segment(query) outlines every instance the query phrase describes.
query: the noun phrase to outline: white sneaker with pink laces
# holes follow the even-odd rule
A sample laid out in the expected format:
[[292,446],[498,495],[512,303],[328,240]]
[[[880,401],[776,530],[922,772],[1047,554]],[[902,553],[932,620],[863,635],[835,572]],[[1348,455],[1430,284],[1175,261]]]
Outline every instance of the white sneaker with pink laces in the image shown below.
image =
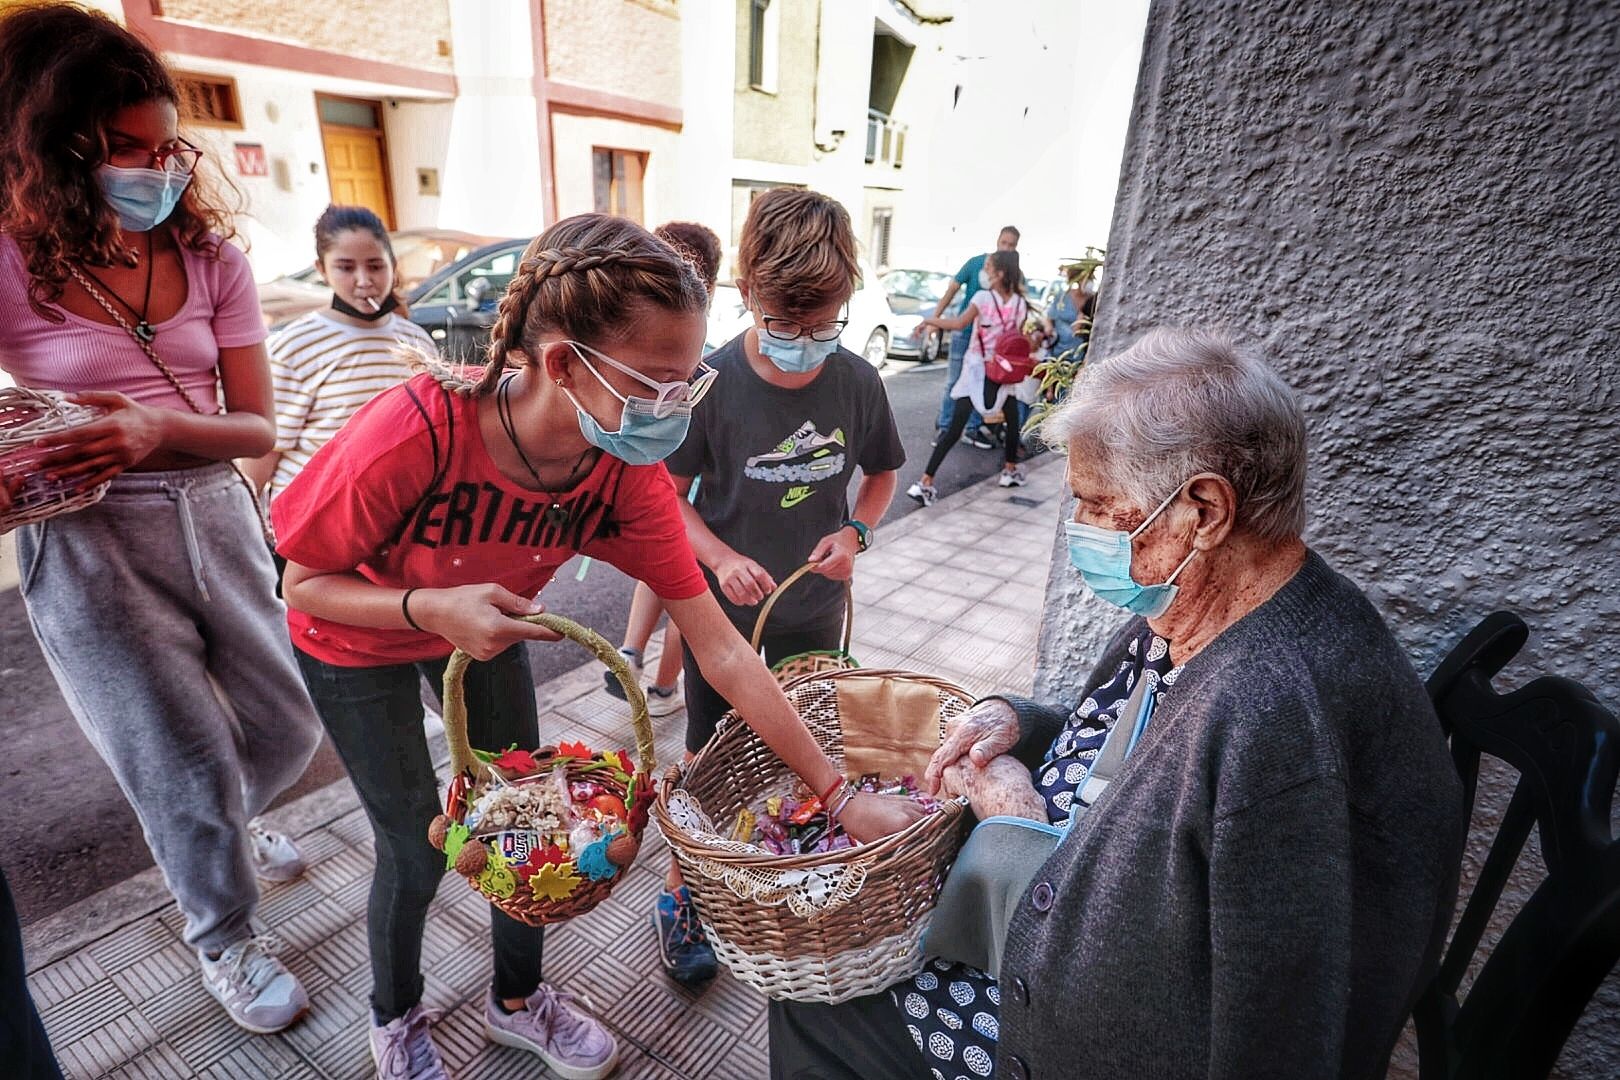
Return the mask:
[[539,1056],[549,1069],[565,1080],[601,1080],[611,1074],[617,1063],[620,1048],[603,1024],[574,1005],[575,997],[543,983],[526,1000],[523,1010],[507,1014],[491,992],[485,998],[486,1031],[495,1042],[529,1051]]

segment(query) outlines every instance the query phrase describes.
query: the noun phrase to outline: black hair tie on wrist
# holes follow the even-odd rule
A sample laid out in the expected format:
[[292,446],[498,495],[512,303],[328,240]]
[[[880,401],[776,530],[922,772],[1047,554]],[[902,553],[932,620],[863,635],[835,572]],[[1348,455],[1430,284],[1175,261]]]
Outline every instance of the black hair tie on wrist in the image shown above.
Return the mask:
[[408,605],[411,595],[419,589],[415,588],[409,588],[402,594],[401,605],[402,614],[409,627],[419,632],[425,632],[421,626],[413,619],[409,611]]

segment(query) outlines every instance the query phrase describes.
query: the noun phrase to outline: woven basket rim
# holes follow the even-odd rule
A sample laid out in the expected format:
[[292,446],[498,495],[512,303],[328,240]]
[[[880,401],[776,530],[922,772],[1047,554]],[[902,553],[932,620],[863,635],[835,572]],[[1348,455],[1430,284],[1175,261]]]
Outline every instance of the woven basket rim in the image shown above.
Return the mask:
[[[713,738],[689,763],[671,765],[655,786],[655,796],[651,809],[667,842],[689,855],[729,866],[795,870],[876,860],[924,835],[955,827],[968,805],[966,798],[945,799],[941,806],[900,831],[858,847],[826,852],[784,855],[742,853],[696,840],[672,823],[667,803],[674,790],[678,790],[688,774],[698,768],[723,731],[742,720],[733,712],[724,717]],[[784,692],[808,683],[859,677],[874,677],[929,684],[969,702],[975,699],[965,689],[938,677],[897,669],[847,668],[829,671],[811,672],[783,684]]]

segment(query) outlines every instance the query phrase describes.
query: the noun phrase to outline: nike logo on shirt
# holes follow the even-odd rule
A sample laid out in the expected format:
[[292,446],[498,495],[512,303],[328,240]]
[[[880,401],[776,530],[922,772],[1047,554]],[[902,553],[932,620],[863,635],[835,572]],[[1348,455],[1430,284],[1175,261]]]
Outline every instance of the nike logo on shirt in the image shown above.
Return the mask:
[[797,505],[813,494],[813,489],[809,486],[793,486],[782,498],[779,503],[783,509],[790,509]]

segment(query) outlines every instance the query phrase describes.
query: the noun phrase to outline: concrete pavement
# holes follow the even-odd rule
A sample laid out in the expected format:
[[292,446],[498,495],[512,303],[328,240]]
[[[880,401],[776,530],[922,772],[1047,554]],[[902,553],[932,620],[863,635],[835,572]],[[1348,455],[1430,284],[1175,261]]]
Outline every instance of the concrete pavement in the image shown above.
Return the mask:
[[[234,1027],[199,982],[195,957],[179,938],[180,918],[154,868],[71,905],[24,931],[31,988],[64,1069],[72,1077],[370,1077],[366,1035],[367,961],[364,912],[371,865],[370,830],[346,779],[310,793],[272,813],[273,823],[297,836],[311,869],[298,881],[266,888],[259,915],[312,996],[312,1013],[279,1037],[253,1036]],[[865,666],[910,669],[951,678],[975,693],[1031,688],[1037,630],[1063,488],[1062,460],[1046,456],[1033,463],[1027,488],[1002,489],[989,479],[883,528],[876,547],[858,562],[854,653]],[[765,998],[726,975],[695,997],[662,976],[648,914],[666,865],[664,845],[651,829],[641,857],[610,899],[585,916],[546,931],[546,979],[583,996],[620,1037],[623,1057],[618,1077],[755,1078],[766,1076]],[[433,1033],[456,1077],[483,1078],[549,1075],[534,1057],[487,1043],[479,1010],[489,975],[487,904],[461,880],[449,874],[430,913],[423,958],[428,1004],[447,1012]],[[545,736],[615,746],[626,741],[625,707],[601,690],[600,668],[590,662],[539,687]],[[654,723],[660,762],[675,760],[681,751],[684,713]],[[443,738],[434,738],[438,762],[444,762]]]

